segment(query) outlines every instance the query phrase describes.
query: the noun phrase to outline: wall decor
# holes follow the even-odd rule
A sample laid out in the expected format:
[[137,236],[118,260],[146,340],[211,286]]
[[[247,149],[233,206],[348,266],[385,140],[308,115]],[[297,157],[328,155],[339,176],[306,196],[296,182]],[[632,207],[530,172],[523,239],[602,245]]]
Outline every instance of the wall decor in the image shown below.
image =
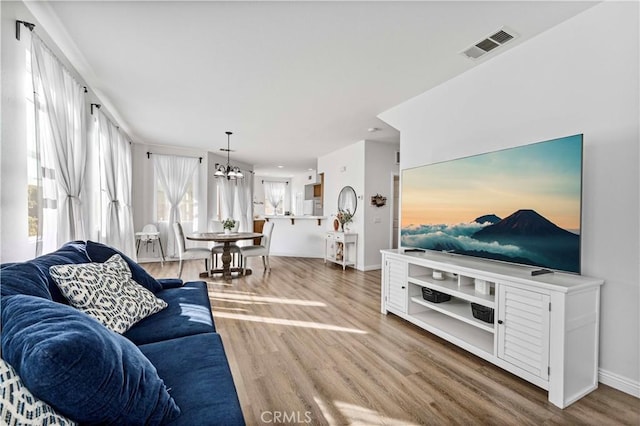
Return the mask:
[[386,203],[386,199],[388,199],[380,194],[377,194],[371,197],[371,205],[374,206],[379,207],[383,207]]

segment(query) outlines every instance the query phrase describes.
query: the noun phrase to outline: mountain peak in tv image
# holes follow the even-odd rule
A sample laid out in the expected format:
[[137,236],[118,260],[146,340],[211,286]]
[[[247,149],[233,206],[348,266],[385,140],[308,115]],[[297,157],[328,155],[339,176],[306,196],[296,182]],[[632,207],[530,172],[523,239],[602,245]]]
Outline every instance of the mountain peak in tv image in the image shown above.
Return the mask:
[[501,218],[494,214],[489,214],[478,217],[473,221],[480,224],[483,224],[488,222],[492,224],[498,223],[498,222],[502,220]]
[[576,273],[580,273],[582,185],[582,148],[583,136],[581,134],[440,162],[403,170],[401,182],[401,246],[446,252]]
[[[493,223],[493,224],[482,229],[473,235],[474,238],[482,239],[493,236],[505,236],[505,237],[518,235],[539,236],[564,236],[567,234],[576,235],[559,227],[532,209],[522,209],[515,212],[506,218]],[[491,216],[498,217],[494,215],[485,215],[480,218],[485,218]],[[490,220],[485,220],[485,222],[490,222]]]

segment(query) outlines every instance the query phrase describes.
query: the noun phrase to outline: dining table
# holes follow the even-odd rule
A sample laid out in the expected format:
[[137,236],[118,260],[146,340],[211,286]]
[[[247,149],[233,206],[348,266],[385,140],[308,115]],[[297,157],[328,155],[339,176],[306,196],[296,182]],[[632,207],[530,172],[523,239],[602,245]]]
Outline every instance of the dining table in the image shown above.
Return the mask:
[[256,238],[261,238],[264,234],[253,232],[204,232],[202,233],[193,233],[186,236],[186,239],[194,241],[203,241],[221,243],[223,244],[223,252],[221,257],[222,261],[222,269],[213,269],[213,265],[210,266],[211,269],[200,274],[200,277],[209,277],[216,273],[222,273],[224,280],[231,280],[233,277],[233,272],[238,272],[240,276],[245,275],[249,275],[253,272],[249,268],[237,267],[231,267],[231,247],[237,242],[243,240],[248,240]]

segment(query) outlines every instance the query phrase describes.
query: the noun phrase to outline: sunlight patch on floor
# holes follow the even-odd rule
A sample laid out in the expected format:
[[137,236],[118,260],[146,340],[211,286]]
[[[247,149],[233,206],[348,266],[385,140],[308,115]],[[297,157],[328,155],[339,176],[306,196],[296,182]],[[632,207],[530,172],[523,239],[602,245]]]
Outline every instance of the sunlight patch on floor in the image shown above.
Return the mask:
[[295,299],[277,298],[279,297],[259,296],[249,295],[234,293],[210,291],[208,296],[222,300],[243,301],[271,303],[288,304],[307,306],[326,307],[325,303],[317,301]]
[[229,311],[244,312],[249,312],[249,310],[248,309],[240,308],[225,307],[221,306],[216,306],[216,309],[219,310]]
[[278,318],[274,318],[225,312],[214,309],[213,312],[215,318],[224,318],[247,321],[290,326],[316,329],[330,331],[346,332],[360,334],[367,334],[367,332],[362,330],[315,322],[293,320]]
[[324,401],[317,397],[314,397],[314,400],[317,405],[322,413],[329,426],[334,426],[338,424],[335,419],[331,414],[329,409]]
[[266,305],[269,303],[265,302],[253,301],[245,300],[241,300],[225,298],[209,296],[210,301],[228,302],[232,302],[237,304],[250,305]]
[[389,418],[374,410],[360,406],[339,401],[334,401],[335,405],[344,417],[349,421],[349,425],[376,426],[380,425],[391,426],[417,426],[416,424],[403,420]]
[[[249,291],[231,290],[225,290],[225,294],[234,294],[251,295],[255,295],[258,293]],[[216,292],[212,290],[207,291],[210,293],[210,294]]]

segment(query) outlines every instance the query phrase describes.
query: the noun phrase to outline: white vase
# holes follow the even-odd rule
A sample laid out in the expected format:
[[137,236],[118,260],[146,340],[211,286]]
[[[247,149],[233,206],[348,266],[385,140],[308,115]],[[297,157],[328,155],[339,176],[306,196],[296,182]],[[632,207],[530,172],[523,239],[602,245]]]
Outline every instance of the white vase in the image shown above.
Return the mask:
[[231,230],[229,229],[224,229],[224,234],[230,234],[231,232]]

